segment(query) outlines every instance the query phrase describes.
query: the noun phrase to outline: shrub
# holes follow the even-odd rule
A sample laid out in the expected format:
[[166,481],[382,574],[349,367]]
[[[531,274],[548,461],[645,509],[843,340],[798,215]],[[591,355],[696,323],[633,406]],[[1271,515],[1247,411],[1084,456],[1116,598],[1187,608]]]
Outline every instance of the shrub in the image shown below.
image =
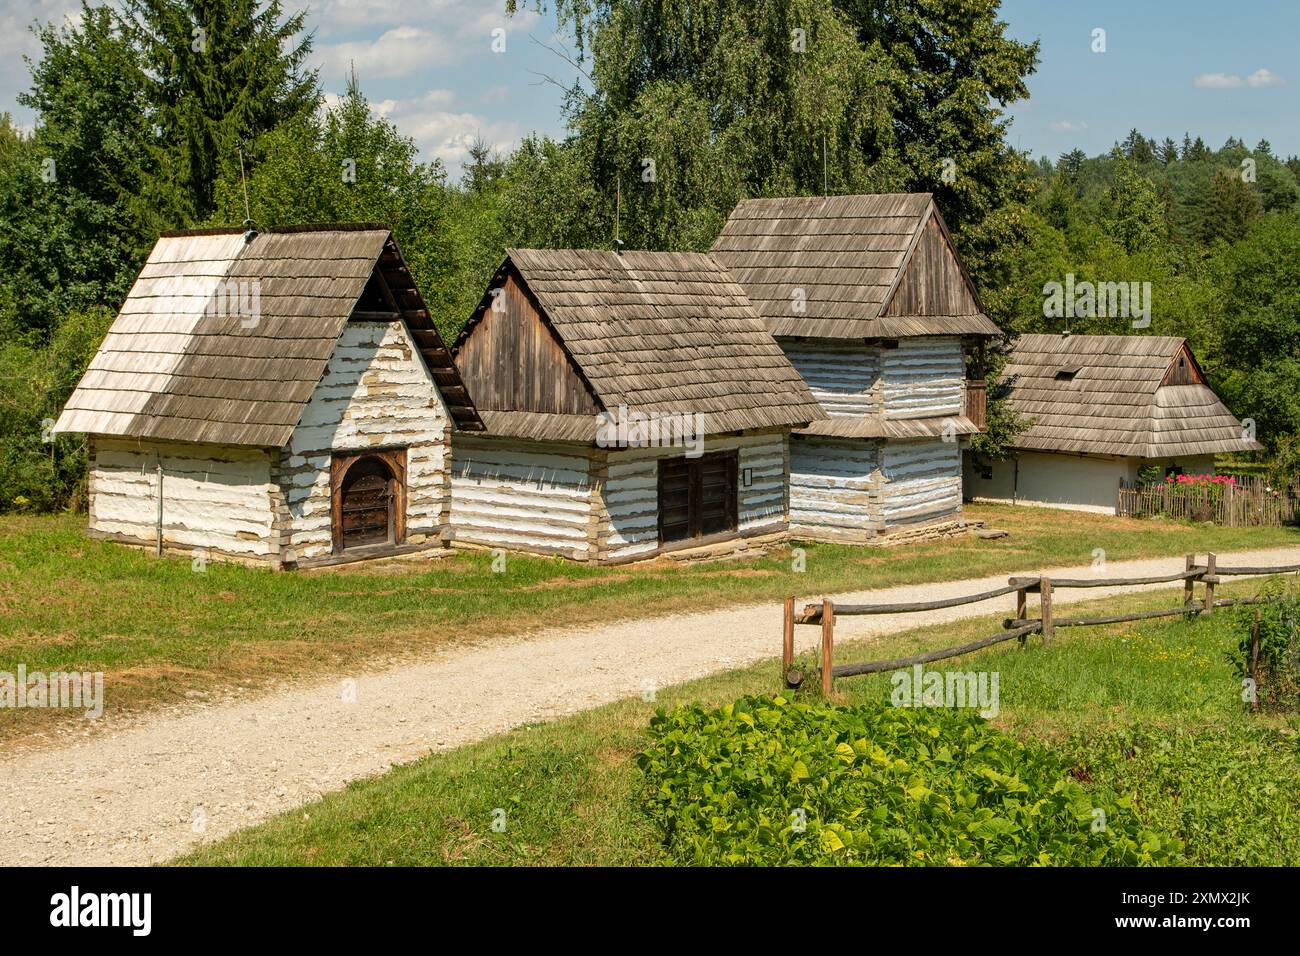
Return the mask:
[[1049,751],[1002,734],[974,713],[929,708],[909,709],[880,705],[839,707],[752,696],[720,708],[682,707],[668,715],[661,711],[651,720],[652,743],[637,759],[646,779],[646,808],[661,830],[668,858],[681,864],[956,865],[1138,865],[1176,862],[1182,844],[1140,827],[1125,799],[1098,805]]
[[1238,637],[1237,648],[1227,656],[1239,678],[1251,676],[1250,660],[1253,641],[1255,613],[1260,614],[1259,636],[1258,685],[1255,689],[1259,702],[1279,708],[1294,708],[1300,701],[1300,606],[1294,593],[1289,593],[1281,578],[1274,577],[1266,580],[1260,595],[1274,599],[1269,604],[1240,606],[1234,609],[1232,625]]

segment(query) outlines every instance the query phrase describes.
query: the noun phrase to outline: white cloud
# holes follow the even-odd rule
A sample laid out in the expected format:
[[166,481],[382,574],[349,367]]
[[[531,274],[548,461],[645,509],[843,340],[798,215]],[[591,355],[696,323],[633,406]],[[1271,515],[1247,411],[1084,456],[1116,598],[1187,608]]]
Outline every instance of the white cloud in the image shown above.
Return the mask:
[[421,96],[410,100],[384,101],[385,117],[396,124],[401,132],[414,139],[426,161],[436,158],[442,161],[453,178],[458,175],[468,154],[468,147],[476,139],[481,138],[503,153],[514,147],[519,141],[522,132],[518,122],[490,120],[476,113],[451,109],[455,97],[451,90],[433,89]]
[[315,52],[323,81],[333,83],[348,76],[354,67],[362,82],[371,79],[404,76],[428,68],[431,64],[445,61],[450,55],[450,50],[441,38],[429,31],[404,25],[388,30],[373,41],[352,41],[321,47]]
[[1239,75],[1218,73],[1208,73],[1198,75],[1194,82],[1195,87],[1203,89],[1220,89],[1237,88],[1243,85],[1242,79]]
[[325,0],[311,9],[309,19],[321,37],[351,36],[360,31],[403,25],[425,26],[433,29],[441,36],[463,40],[482,38],[486,47],[492,27],[503,27],[509,32],[531,29],[542,17],[533,10],[520,9],[514,16],[506,16],[502,0],[420,0],[416,4],[405,0]]
[[1243,79],[1239,74],[1207,73],[1198,75],[1194,81],[1194,87],[1202,89],[1234,89],[1246,86],[1257,88],[1267,88],[1284,86],[1286,81],[1266,68],[1261,68]]
[[1245,79],[1251,87],[1264,88],[1279,87],[1285,85],[1286,81],[1266,68],[1260,68]]
[[1059,132],[1080,132],[1088,128],[1088,124],[1083,121],[1053,121],[1049,123],[1049,127],[1052,131]]

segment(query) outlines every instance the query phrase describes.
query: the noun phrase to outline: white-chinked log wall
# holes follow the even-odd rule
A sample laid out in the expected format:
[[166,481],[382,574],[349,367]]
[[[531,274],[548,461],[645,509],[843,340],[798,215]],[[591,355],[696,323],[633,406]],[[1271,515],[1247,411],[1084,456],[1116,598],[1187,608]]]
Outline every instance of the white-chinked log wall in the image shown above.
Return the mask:
[[156,539],[158,492],[157,464],[163,465],[163,544],[169,548],[187,548],[252,560],[273,560],[277,551],[272,502],[273,490],[271,452],[256,448],[98,437],[95,441],[88,479],[90,508],[89,527],[92,533],[132,542],[149,543]]
[[960,339],[955,337],[919,337],[901,339],[897,347],[882,350],[881,367],[884,413],[888,420],[962,415],[964,411],[964,361]]
[[833,416],[860,416],[876,414],[881,411],[880,376],[880,347],[857,340],[779,338],[778,342],[789,360],[799,373],[827,414]]
[[282,529],[284,544],[300,561],[327,556],[332,552],[330,485],[331,455],[336,452],[352,453],[370,448],[406,448],[407,466],[406,513],[406,543],[419,544],[441,531],[446,515],[445,471],[449,465],[447,438],[448,417],[434,382],[401,322],[350,322],[345,326],[325,371],[279,463],[279,476],[288,515],[286,527]]
[[[603,513],[608,515],[598,532],[601,558],[624,559],[648,553],[658,549],[658,463],[661,459],[683,456],[684,448],[633,448],[610,450],[607,457],[607,477],[603,492]],[[759,433],[739,436],[707,437],[702,445],[704,454],[733,450],[738,451],[737,494],[737,533],[774,525],[784,525],[787,512],[785,478],[786,435],[782,433]],[[744,486],[745,471],[750,471],[750,486]]]
[[790,521],[792,533],[820,539],[859,541],[873,537],[881,530],[880,515],[881,478],[880,471],[880,442],[872,439],[834,439],[811,436],[792,436],[790,448]]
[[898,526],[949,519],[961,512],[961,463],[959,443],[940,439],[888,441],[883,448],[882,471],[885,482],[883,487],[882,516],[886,532]]
[[529,442],[520,439],[480,437],[459,433],[455,436],[451,484],[451,519],[456,542],[570,556],[587,553],[592,502],[591,450],[574,444]]

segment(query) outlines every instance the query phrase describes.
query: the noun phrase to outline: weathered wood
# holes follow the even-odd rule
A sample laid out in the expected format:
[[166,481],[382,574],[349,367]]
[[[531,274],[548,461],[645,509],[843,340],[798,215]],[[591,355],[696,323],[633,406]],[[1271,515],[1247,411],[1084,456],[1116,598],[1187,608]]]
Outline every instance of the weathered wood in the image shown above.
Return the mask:
[[1300,572],[1300,564],[1293,564],[1270,567],[1244,567],[1228,568],[1220,567],[1216,568],[1216,575],[1219,577],[1231,575],[1253,575],[1257,576],[1264,575]]
[[783,640],[782,675],[788,674],[792,667],[794,656],[794,606],[795,598],[793,594],[785,597],[783,619]]
[[1216,570],[1216,554],[1212,552],[1207,555],[1206,574],[1202,577],[1205,587],[1205,598],[1204,602],[1205,614],[1213,614],[1215,585],[1217,581]]
[[[1023,626],[1028,615],[1027,606],[1027,589],[1023,588],[1017,588],[1016,593],[1016,606],[1015,611],[1016,619],[1022,623],[1018,626]],[[1027,635],[1022,635],[1020,639],[1020,645],[1021,649],[1025,648]]]
[[1183,589],[1183,601],[1185,605],[1189,605],[1194,601],[1193,578],[1190,576],[1195,568],[1195,554],[1187,554],[1185,558],[1186,568]]
[[1049,578],[1043,577],[1040,583],[1040,610],[1042,633],[1045,646],[1050,646],[1054,637],[1054,627],[1052,611],[1052,583]]
[[828,599],[824,599],[822,609],[822,641],[821,682],[823,695],[829,698],[833,685],[833,644],[834,612],[833,603]]
[[1261,691],[1259,684],[1259,670],[1258,665],[1260,650],[1261,612],[1257,609],[1254,614],[1252,627],[1249,666],[1249,671],[1253,689],[1253,697],[1251,703],[1251,710],[1258,710]]
[[1034,621],[1019,629],[1003,634],[997,634],[958,646],[924,653],[905,658],[870,662],[839,665],[833,669],[833,677],[846,677],[899,669],[911,666],[954,657],[1010,640],[1022,638],[1041,629],[1040,622]]
[[[1204,568],[1194,567],[1188,570],[1162,575],[1123,578],[1105,577],[1078,579],[1053,579],[1052,583],[1055,588],[1086,588],[1143,585],[1187,581],[1198,578],[1204,574]],[[1039,578],[1021,577],[1014,577],[1009,579],[1012,584],[1026,588],[1031,592],[1037,591]]]
[[[1013,586],[1007,586],[979,593],[929,601],[872,605],[840,604],[836,605],[836,615],[843,616],[868,615],[903,613],[934,610],[980,602],[1005,595],[1019,589]],[[820,612],[815,605],[808,605],[799,618],[799,623],[818,623],[820,619]]]

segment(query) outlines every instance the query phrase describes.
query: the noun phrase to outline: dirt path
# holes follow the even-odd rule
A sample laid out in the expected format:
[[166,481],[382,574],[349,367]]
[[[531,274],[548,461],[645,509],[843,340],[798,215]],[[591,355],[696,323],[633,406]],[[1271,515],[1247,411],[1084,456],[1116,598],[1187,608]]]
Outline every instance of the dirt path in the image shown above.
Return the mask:
[[[363,778],[436,750],[459,746],[530,721],[554,718],[642,692],[649,685],[664,686],[779,655],[780,608],[770,604],[572,629],[563,629],[446,652],[425,662],[356,676],[354,702],[345,701],[345,683],[337,680],[278,691],[255,699],[204,704],[147,718],[138,724],[37,753],[0,758],[0,832],[7,864],[113,865],[158,862]],[[903,616],[841,618],[836,638],[859,639],[899,629],[1010,610],[1009,597],[978,604]],[[835,596],[835,600],[864,602],[931,600],[1005,585],[1006,575]],[[1111,563],[1107,574],[1115,576],[1153,575],[1181,569],[1181,558]],[[1297,548],[1236,553],[1222,562],[1229,566],[1282,564],[1297,561]],[[1094,599],[1120,590],[1106,587],[1057,592],[1057,603]],[[817,628],[798,628],[799,650],[813,647],[820,638]],[[1075,568],[1070,576],[1086,576],[1092,570]]]

